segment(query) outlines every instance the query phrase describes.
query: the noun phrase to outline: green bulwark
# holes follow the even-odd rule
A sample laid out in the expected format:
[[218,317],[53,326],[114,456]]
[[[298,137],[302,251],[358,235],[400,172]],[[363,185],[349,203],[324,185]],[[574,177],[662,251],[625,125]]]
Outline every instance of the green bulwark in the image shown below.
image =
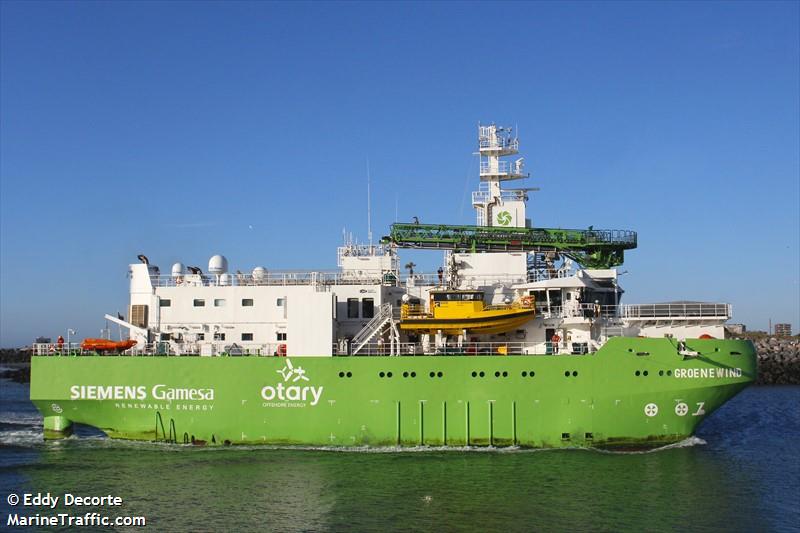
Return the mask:
[[252,444],[351,447],[390,446],[652,447],[680,441],[691,435],[700,421],[756,379],[756,354],[750,341],[707,339],[687,340],[685,349],[700,355],[684,356],[673,339],[611,338],[597,353],[582,355],[435,356],[381,357],[291,357],[291,367],[284,357],[232,357],[34,356],[32,362],[31,400],[46,418],[46,439],[66,435],[74,423],[91,425],[116,438],[204,445]]
[[624,262],[624,251],[637,247],[637,232],[626,230],[614,230],[534,228],[522,228],[404,223],[396,223],[391,226],[390,235],[383,238],[381,242],[385,244],[393,244],[402,248],[435,249],[475,252],[483,251],[498,252],[520,251],[529,252],[559,252],[573,259],[587,268],[609,268],[620,265]]

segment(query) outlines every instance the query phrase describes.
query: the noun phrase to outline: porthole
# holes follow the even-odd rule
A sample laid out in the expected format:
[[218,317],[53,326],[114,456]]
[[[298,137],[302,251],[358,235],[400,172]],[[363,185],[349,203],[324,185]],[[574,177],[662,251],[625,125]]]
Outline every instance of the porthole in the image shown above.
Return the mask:
[[496,371],[495,373],[495,377],[500,377],[500,375],[501,375],[499,371]]
[[411,374],[410,374],[412,378],[416,377],[416,372],[412,371]]
[[348,378],[352,377],[352,372],[348,371],[346,374],[346,375]]
[[437,371],[437,377],[442,378],[443,376],[443,372],[439,371],[438,373]]
[[431,371],[429,374],[430,379],[431,378],[435,377],[435,372]]
[[403,377],[406,378],[407,378],[409,374],[408,374],[407,370],[406,372],[403,372]]
[[473,378],[476,377],[477,377],[477,372],[473,371],[471,374]]
[[530,377],[534,377],[535,376],[535,372],[534,371],[530,371],[529,374]]
[[383,378],[384,376],[385,378],[385,374],[384,372],[380,372],[379,375],[379,377]]
[[502,373],[503,377],[507,377],[508,376],[508,372],[507,371],[503,371]]
[[522,371],[521,375],[523,376],[521,377],[527,377],[527,373],[526,371]]
[[393,376],[392,372],[387,372],[387,374],[386,374],[388,378],[391,378]]
[[577,377],[578,373],[577,371],[573,371],[572,374],[573,377]]
[[479,374],[480,377],[484,377],[485,375],[486,374],[482,371],[480,371]]
[[639,370],[637,370],[636,372],[635,370],[635,375],[637,376],[641,376],[639,375],[641,374]]
[[345,374],[343,374],[345,373],[340,371],[338,374],[338,375],[340,378],[344,377]]
[[565,371],[564,373],[565,377],[569,377],[570,376],[570,372],[569,371]]
[[643,373],[644,376],[648,376],[649,373],[646,369]]
[[664,371],[662,370],[659,371],[659,376],[663,376],[664,375]]

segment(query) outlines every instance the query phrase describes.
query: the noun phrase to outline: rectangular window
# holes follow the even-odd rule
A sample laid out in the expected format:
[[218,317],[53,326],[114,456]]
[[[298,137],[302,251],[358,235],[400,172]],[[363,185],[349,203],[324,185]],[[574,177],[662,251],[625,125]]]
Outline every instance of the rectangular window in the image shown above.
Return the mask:
[[253,299],[242,299],[241,301],[241,305],[244,307],[252,307],[254,303]]
[[374,299],[370,298],[363,298],[362,301],[362,318],[374,318]]
[[347,318],[359,318],[359,298],[348,298],[347,303]]
[[277,335],[277,340],[280,341],[285,341],[287,338],[287,334],[284,332],[278,332]]
[[196,307],[204,307],[205,305],[205,300],[203,299],[194,299],[193,302],[193,306]]
[[205,337],[204,333],[197,333],[196,336],[197,341],[203,341]]
[[281,307],[285,305],[285,298],[278,298],[276,302],[277,307]]
[[214,335],[213,339],[216,341],[224,341],[226,336],[227,335],[223,332],[215,332]]
[[167,341],[171,340],[171,333],[161,333],[160,336],[160,340],[163,341]]
[[171,300],[169,299],[160,299],[159,303],[160,307],[171,307]]
[[253,339],[253,333],[242,333],[241,336],[241,340],[244,341],[252,341]]
[[226,300],[224,299],[214,299],[214,306],[217,307],[221,307],[226,305]]
[[130,314],[131,318],[131,323],[135,326],[141,328],[148,328],[148,305],[132,305]]

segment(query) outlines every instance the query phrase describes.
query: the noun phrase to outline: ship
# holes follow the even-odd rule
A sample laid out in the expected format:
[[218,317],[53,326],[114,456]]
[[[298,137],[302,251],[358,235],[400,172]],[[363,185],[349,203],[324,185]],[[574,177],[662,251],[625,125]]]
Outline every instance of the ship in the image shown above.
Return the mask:
[[[550,228],[534,226],[525,208],[533,187],[512,187],[530,177],[519,154],[519,137],[513,129],[490,124],[478,126],[479,184],[471,199],[477,218],[474,225],[394,223],[380,241],[361,243],[349,237],[337,249],[337,270],[275,272],[262,266],[231,272],[226,256],[213,255],[206,270],[176,262],[165,274],[143,254],[129,266],[130,304],[126,314],[106,314],[105,321],[119,326],[120,340],[33,345],[30,398],[44,417],[44,439],[66,438],[78,424],[95,427],[110,437],[191,445],[265,445],[345,447],[415,447],[442,446],[648,448],[679,442],[691,436],[701,422],[756,379],[756,354],[751,341],[725,338],[724,324],[733,316],[728,303],[686,301],[625,305],[619,279],[625,253],[637,247],[636,231]],[[400,251],[427,250],[441,255],[441,266],[433,273],[415,272],[413,262],[401,269]]]

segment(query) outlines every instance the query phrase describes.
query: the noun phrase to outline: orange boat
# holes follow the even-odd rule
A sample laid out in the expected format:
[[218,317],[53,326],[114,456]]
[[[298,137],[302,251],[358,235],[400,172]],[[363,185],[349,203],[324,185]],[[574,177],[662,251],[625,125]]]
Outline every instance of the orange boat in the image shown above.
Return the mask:
[[137,340],[113,341],[106,339],[86,338],[81,344],[81,350],[100,352],[120,352],[128,349],[137,344]]

